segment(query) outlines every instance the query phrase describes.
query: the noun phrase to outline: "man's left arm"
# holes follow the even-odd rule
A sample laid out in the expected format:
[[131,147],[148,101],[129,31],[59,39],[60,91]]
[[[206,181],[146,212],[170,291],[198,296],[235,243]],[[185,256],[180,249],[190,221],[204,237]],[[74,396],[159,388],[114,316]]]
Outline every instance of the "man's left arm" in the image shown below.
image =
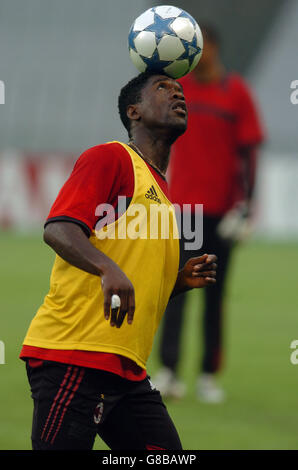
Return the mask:
[[251,208],[254,191],[255,186],[256,174],[257,163],[258,145],[247,145],[239,148],[239,154],[241,165],[241,175],[244,201],[246,202],[248,214],[247,215],[248,217],[251,213]]
[[237,116],[235,124],[235,140],[237,148],[237,156],[239,160],[238,169],[238,183],[235,187],[236,192],[234,205],[223,217],[217,228],[217,232],[220,237],[230,243],[245,240],[250,234],[252,230],[252,224],[253,206],[252,202],[254,191],[256,176],[258,150],[264,139],[264,131],[256,104],[251,91],[246,83],[239,77],[234,82],[234,88],[235,108]]
[[171,298],[181,293],[194,288],[201,288],[209,286],[216,283],[217,256],[213,255],[204,254],[203,256],[192,258],[187,261],[183,268],[178,273],[177,279],[172,293]]
[[250,235],[253,229],[253,197],[256,177],[257,155],[258,145],[247,145],[239,147],[238,151],[240,164],[238,187],[240,190],[235,203],[231,210],[228,211],[217,226],[217,232],[220,237],[230,243],[238,242],[246,240]]

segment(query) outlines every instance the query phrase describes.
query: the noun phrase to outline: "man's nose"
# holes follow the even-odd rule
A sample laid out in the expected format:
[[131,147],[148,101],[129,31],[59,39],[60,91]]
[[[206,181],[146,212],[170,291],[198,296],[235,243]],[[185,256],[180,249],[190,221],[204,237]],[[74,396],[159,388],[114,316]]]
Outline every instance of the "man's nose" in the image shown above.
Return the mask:
[[177,90],[174,91],[172,97],[174,98],[172,99],[177,99],[185,101],[185,99],[184,95],[182,91],[177,89]]

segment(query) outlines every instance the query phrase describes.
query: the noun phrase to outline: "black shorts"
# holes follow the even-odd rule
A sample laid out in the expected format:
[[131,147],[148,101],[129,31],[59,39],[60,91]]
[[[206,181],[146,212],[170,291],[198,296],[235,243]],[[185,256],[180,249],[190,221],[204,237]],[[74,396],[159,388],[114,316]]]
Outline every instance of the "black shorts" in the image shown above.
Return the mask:
[[30,367],[27,361],[26,367],[34,404],[32,435],[32,446],[34,450],[66,449],[91,450],[97,433],[110,449],[145,450],[157,449],[178,450],[182,448],[178,434],[158,391],[152,384],[149,377],[139,382],[127,380],[109,372],[88,368],[75,366],[49,361],[41,361],[39,367]]

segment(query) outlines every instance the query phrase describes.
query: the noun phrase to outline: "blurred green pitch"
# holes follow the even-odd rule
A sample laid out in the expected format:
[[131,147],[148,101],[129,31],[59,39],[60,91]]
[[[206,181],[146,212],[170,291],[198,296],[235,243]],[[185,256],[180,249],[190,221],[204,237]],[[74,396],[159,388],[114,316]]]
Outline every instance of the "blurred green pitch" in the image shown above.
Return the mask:
[[[181,402],[167,402],[168,409],[176,425],[185,449],[298,449],[298,366],[290,363],[290,342],[298,338],[297,317],[298,291],[297,280],[298,244],[269,244],[258,242],[252,242],[241,247],[235,252],[228,289],[229,293],[226,304],[225,336],[226,350],[225,366],[221,379],[228,396],[226,403],[219,405],[204,405],[196,401],[194,390],[200,350],[200,335],[201,315],[197,315],[195,298],[198,292],[191,292],[188,299],[186,318],[183,334],[183,354],[180,364],[181,376],[189,385],[188,395]],[[32,405],[23,362],[18,359],[22,341],[30,321],[48,289],[49,277],[54,255],[52,251],[43,243],[41,234],[37,236],[19,236],[7,233],[0,235],[1,258],[0,267],[1,310],[0,323],[0,339],[5,343],[6,365],[0,365],[0,449],[30,449]],[[148,365],[148,373],[153,376],[159,365],[155,346]],[[94,449],[105,449],[105,445],[97,438]]]

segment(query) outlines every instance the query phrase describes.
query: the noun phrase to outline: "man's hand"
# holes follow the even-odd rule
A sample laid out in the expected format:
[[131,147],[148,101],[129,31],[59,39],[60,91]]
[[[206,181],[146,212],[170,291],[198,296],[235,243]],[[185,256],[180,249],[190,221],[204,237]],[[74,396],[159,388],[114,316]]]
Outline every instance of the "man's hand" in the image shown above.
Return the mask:
[[224,215],[217,227],[217,233],[219,237],[227,242],[232,243],[242,242],[247,240],[253,232],[253,223],[250,209],[248,203],[243,201],[239,203]]
[[201,288],[209,286],[216,283],[217,256],[205,254],[201,256],[189,259],[184,266],[182,270],[179,271],[176,283],[172,295],[172,297],[180,293],[188,290],[194,288]]
[[[133,285],[121,269],[116,264],[112,264],[105,270],[101,276],[101,281],[104,297],[104,311],[105,319],[110,321],[110,325],[119,328],[122,324],[126,315],[128,324],[132,324],[135,308],[135,298]],[[113,294],[118,295],[121,303],[119,308],[115,308],[111,309],[111,298]]]
[[203,254],[205,255],[198,257],[189,259],[184,266],[181,272],[182,280],[186,288],[200,288],[208,286],[216,283],[216,275],[217,263],[216,265],[217,257],[214,255]]

